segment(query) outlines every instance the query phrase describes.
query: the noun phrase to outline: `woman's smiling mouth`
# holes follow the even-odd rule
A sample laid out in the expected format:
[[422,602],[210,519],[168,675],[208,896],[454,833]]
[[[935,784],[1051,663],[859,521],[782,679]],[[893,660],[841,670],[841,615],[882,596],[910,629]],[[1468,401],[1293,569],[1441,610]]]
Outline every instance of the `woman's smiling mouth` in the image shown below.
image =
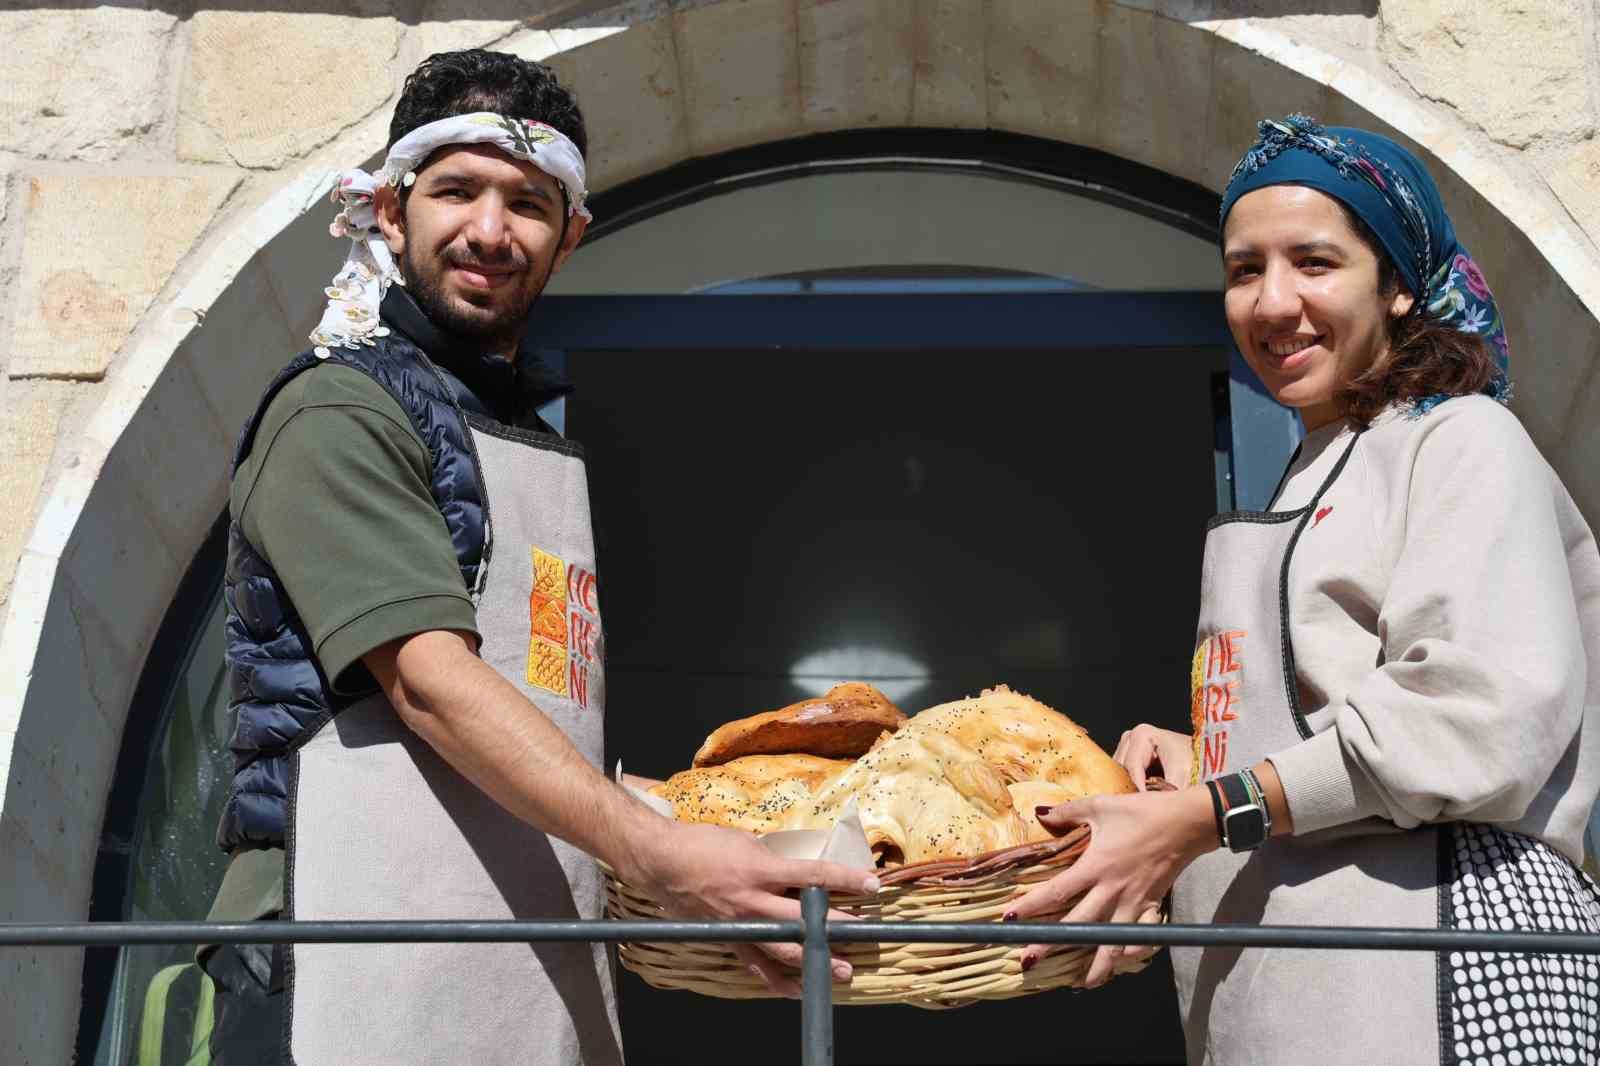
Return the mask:
[[1308,336],[1302,335],[1268,338],[1261,343],[1262,347],[1280,369],[1287,370],[1296,368],[1308,361],[1310,349],[1318,345],[1323,338],[1322,334]]

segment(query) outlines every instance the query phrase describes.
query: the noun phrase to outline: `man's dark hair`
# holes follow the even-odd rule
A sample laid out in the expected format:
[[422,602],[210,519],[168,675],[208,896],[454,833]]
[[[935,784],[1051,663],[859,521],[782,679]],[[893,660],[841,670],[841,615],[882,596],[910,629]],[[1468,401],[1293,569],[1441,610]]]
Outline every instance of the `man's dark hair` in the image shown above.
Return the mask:
[[560,84],[555,73],[545,65],[505,53],[474,49],[433,54],[407,77],[389,127],[389,146],[419,127],[455,115],[486,111],[545,123],[566,135],[586,157],[587,139],[583,118],[573,94]]

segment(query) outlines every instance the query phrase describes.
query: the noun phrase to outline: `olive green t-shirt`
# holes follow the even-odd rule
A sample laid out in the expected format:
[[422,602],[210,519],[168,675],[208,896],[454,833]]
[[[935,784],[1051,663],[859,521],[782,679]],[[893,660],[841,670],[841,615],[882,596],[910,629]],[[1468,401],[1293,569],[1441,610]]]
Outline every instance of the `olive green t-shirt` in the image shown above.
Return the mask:
[[463,581],[445,522],[430,492],[431,466],[427,450],[402,409],[384,388],[361,371],[335,364],[316,367],[291,380],[269,405],[258,428],[251,453],[233,477],[229,511],[250,543],[270,563],[302,620],[326,676],[339,694],[356,694],[374,687],[360,657],[389,640],[430,629],[476,631],[475,610]]
[[[431,464],[427,450],[394,398],[368,375],[343,365],[327,364],[303,372],[284,387],[267,408],[258,427],[250,455],[238,468],[231,486],[230,514],[250,543],[272,566],[300,617],[323,669],[336,691],[351,696],[375,687],[360,657],[398,637],[435,629],[477,632],[474,606],[462,579],[448,530],[430,492]],[[249,920],[282,908],[283,853],[279,848],[236,852],[212,909],[210,920]]]

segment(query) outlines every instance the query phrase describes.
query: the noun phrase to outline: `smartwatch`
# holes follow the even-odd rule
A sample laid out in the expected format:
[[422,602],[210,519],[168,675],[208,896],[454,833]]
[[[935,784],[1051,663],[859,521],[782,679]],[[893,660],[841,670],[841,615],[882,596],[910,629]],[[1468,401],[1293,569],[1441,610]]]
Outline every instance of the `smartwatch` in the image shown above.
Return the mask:
[[1267,838],[1270,827],[1269,817],[1264,804],[1252,791],[1241,774],[1236,773],[1223,776],[1213,780],[1222,801],[1222,841],[1233,852],[1246,852],[1260,847]]

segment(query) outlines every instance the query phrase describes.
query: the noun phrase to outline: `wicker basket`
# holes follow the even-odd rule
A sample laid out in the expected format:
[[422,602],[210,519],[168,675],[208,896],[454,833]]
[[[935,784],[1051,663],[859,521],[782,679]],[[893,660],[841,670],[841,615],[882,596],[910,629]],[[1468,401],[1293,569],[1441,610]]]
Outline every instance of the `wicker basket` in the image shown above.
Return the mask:
[[[854,974],[848,985],[833,985],[835,1004],[908,1004],[931,1009],[957,1008],[982,1000],[1012,998],[1052,989],[1081,987],[1094,953],[1094,946],[1066,946],[1024,973],[1019,962],[1023,945],[899,944],[887,943],[835,943],[834,952],[852,963]],[[899,868],[882,876],[882,892],[870,897],[832,897],[831,906],[864,919],[947,922],[999,922],[1013,900],[1076,861],[1088,845],[1088,829],[1081,828],[1060,839],[1001,851],[963,861],[928,863]],[[656,988],[687,990],[730,999],[771,998],[774,994],[723,945],[703,943],[626,943],[618,946],[622,965]],[[606,869],[608,917],[630,920],[663,918],[662,908],[650,896],[622,883]],[[1140,971],[1149,963],[1148,958],[1118,959],[1117,974]]]

